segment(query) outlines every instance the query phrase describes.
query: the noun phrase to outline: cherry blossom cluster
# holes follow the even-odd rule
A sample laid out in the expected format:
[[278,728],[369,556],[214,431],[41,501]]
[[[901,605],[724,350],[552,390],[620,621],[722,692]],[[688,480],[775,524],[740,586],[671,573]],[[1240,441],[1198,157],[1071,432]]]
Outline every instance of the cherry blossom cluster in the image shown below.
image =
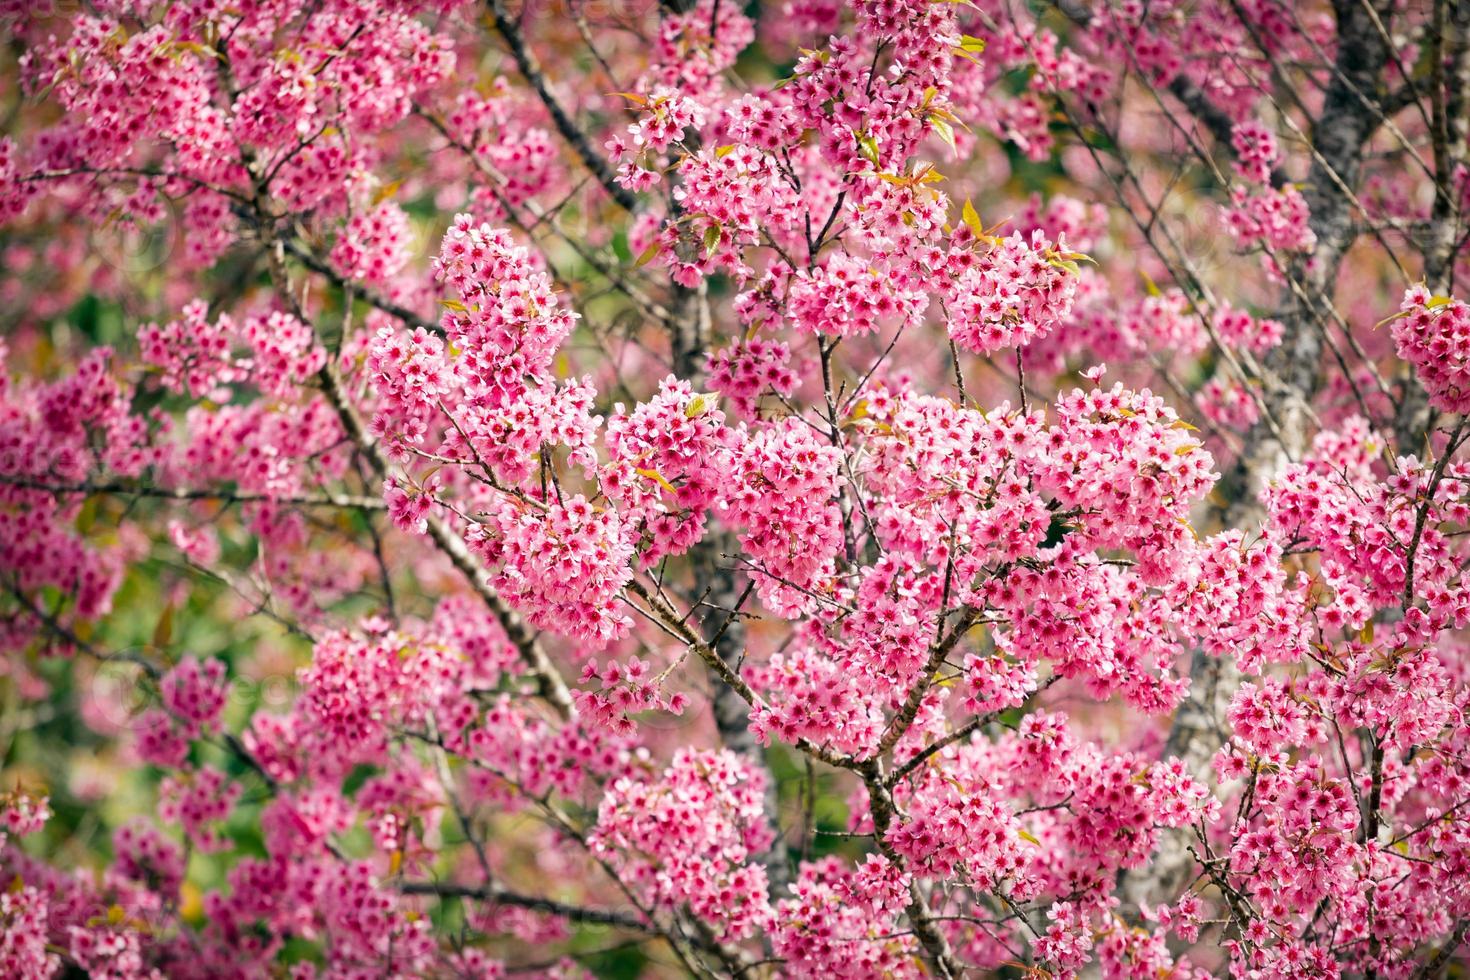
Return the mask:
[[173,391],[223,401],[229,400],[228,385],[249,381],[265,393],[283,396],[314,376],[325,362],[326,355],[316,343],[310,327],[280,310],[251,318],[238,325],[228,316],[221,316],[213,325],[207,321],[207,304],[197,299],[184,307],[182,319],[165,325],[148,324],[138,334],[144,362],[160,371],[162,385]]
[[593,849],[618,865],[629,881],[661,905],[687,905],[710,916],[721,939],[741,939],[768,925],[771,913],[766,888],[766,868],[749,861],[751,855],[764,851],[771,843],[763,818],[765,776],[731,753],[686,750],[678,751],[667,770],[646,779],[624,777],[612,782],[598,812],[598,822],[589,841]]
[[1462,299],[1466,155],[1453,38],[1436,5],[1292,6],[1263,0],[1039,5],[888,0],[586,4],[428,0],[38,6],[0,0],[7,130],[0,137],[0,350],[0,698],[12,709],[0,797],[0,973],[22,977],[587,977],[604,963],[717,976],[1410,977],[1448,967],[1470,935],[1470,310]]
[[1430,395],[1431,404],[1445,412],[1463,413],[1470,405],[1470,361],[1466,361],[1467,345],[1470,341],[1470,310],[1463,301],[1430,296],[1428,290],[1421,285],[1406,290],[1398,317],[1392,321],[1392,332],[1397,354],[1414,366],[1417,376]]
[[1004,347],[1022,347],[1045,336],[1068,317],[1073,302],[1076,274],[1066,267],[1069,263],[1075,268],[1075,255],[1066,252],[1063,243],[1051,243],[1037,230],[1028,240],[1015,233],[972,261],[961,266],[956,273],[950,305],[949,333],[963,349],[986,355]]
[[1268,189],[1251,194],[1238,185],[1232,192],[1232,205],[1223,212],[1225,227],[1238,246],[1245,249],[1260,247],[1266,251],[1267,269],[1276,266],[1276,253],[1310,252],[1316,243],[1315,235],[1308,225],[1308,210],[1305,200],[1295,187],[1288,186],[1278,190]]
[[790,366],[790,350],[786,343],[756,339],[719,349],[710,355],[709,386],[730,401],[740,415],[749,417],[759,414],[763,396],[769,394],[778,398],[789,396],[796,386],[796,375]]
[[812,430],[792,419],[747,435],[730,460],[732,488],[721,502],[725,519],[741,529],[740,541],[756,564],[756,584],[772,610],[789,615],[808,607],[807,591],[816,584],[842,546],[841,514],[834,499],[842,482],[841,453],[821,441]]
[[634,549],[632,535],[617,510],[595,508],[584,496],[576,495],[537,508],[515,500],[497,501],[472,530],[471,544],[493,569],[496,590],[515,598],[533,623],[600,646],[623,635],[631,624],[617,597],[632,575],[629,565]]
[[601,669],[592,660],[584,667],[580,680],[584,685],[596,680],[598,687],[594,690],[581,690],[576,693],[577,706],[590,724],[603,726],[623,734],[633,734],[637,728],[629,715],[654,710],[666,710],[674,715],[681,714],[688,698],[681,692],[665,697],[660,690],[660,677],[649,675],[649,663],[634,657],[624,664],[612,659]]
[[659,393],[626,416],[619,411],[608,420],[605,441],[610,463],[598,475],[603,492],[619,504],[624,521],[640,526],[639,563],[646,568],[668,555],[684,553],[702,535],[710,509],[719,498],[735,434],[724,425],[725,415],[713,405],[714,396],[693,393],[690,384],[670,376],[661,383]]

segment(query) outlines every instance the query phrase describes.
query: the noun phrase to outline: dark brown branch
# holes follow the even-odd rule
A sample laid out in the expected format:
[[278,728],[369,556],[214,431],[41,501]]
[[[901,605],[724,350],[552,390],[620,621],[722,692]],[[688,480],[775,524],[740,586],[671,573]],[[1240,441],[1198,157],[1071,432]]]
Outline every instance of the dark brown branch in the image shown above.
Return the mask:
[[527,895],[496,886],[471,886],[445,882],[406,881],[398,884],[398,891],[404,895],[464,898],[524,909],[557,917],[577,924],[601,924],[652,936],[662,936],[659,931],[636,917],[612,910],[579,906],[543,897]]
[[282,241],[282,248],[308,268],[324,277],[339,289],[348,290],[372,306],[394,317],[410,327],[423,329],[431,333],[442,334],[442,329],[437,322],[422,316],[407,308],[358,283],[352,282],[338,272],[328,263],[294,239],[285,237]]
[[977,607],[966,607],[955,625],[950,632],[931,646],[930,655],[922,670],[921,676],[910,691],[903,706],[891,721],[873,755],[880,756],[891,749],[911,726],[926,695],[934,683],[935,675],[940,665],[964,635],[979,619],[981,612]]
[[382,498],[328,492],[317,494],[276,494],[237,492],[216,488],[167,488],[118,482],[82,483],[56,483],[19,477],[0,476],[0,484],[60,494],[135,496],[180,501],[215,501],[230,505],[263,502],[286,505],[379,511],[387,509]]
[[631,192],[617,183],[612,167],[593,147],[589,137],[570,116],[552,92],[535,56],[526,43],[516,23],[510,18],[502,0],[489,0],[488,6],[496,28],[508,47],[521,73],[536,92],[560,134],[614,201],[623,209],[632,212],[638,203]]
[[[437,515],[427,518],[427,529],[430,537],[462,575],[500,623],[508,638],[518,651],[529,672],[537,681],[539,692],[563,720],[569,720],[575,712],[569,690],[536,636],[525,621],[486,580],[486,571],[470,552],[462,537]],[[329,361],[319,374],[324,393],[336,411],[346,433],[379,475],[390,475],[392,469],[382,451],[366,430],[361,419],[345,393],[334,365]]]
[[[916,881],[909,886],[910,901],[905,911],[914,934],[929,954],[939,976],[946,978],[964,976],[963,968],[956,963],[948,940],[935,924],[935,918]],[[868,791],[870,815],[873,821],[875,843],[884,856],[897,867],[905,867],[903,859],[886,840],[886,835],[897,813],[880,763],[876,758],[868,761],[861,772]]]

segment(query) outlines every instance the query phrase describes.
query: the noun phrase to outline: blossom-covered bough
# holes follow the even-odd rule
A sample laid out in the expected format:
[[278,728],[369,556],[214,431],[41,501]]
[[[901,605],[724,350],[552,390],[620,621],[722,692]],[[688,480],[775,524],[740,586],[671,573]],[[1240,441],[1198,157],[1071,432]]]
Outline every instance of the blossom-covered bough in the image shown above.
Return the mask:
[[23,977],[811,976],[1440,977],[1456,965],[1470,920],[1470,306],[1460,300],[1470,237],[1470,5],[1452,0],[1065,2],[886,0],[490,0],[0,3],[0,358],[0,975]]

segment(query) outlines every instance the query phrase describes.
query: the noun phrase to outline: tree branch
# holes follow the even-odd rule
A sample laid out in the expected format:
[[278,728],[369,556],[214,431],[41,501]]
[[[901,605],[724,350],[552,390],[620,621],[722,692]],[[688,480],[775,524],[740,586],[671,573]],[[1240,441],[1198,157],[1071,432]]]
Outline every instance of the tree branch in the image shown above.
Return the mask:
[[[432,515],[427,518],[428,535],[462,575],[500,623],[508,638],[518,651],[529,672],[537,681],[539,692],[564,721],[574,717],[575,711],[569,690],[534,633],[525,621],[486,580],[486,571],[470,552],[462,537],[440,517]],[[319,374],[325,396],[336,411],[347,434],[378,474],[385,477],[393,476],[393,468],[378,445],[367,432],[360,417],[343,390],[335,365],[329,360]]]
[[135,496],[180,501],[218,501],[229,505],[264,502],[286,505],[379,511],[386,510],[386,503],[380,498],[326,491],[319,494],[273,494],[230,491],[216,488],[169,488],[113,482],[55,483],[21,477],[0,476],[0,484],[60,494]]
[[489,0],[488,6],[497,31],[506,43],[521,73],[536,92],[560,134],[606,191],[613,201],[626,211],[633,211],[637,203],[632,193],[617,183],[614,171],[605,159],[595,150],[588,136],[569,115],[552,92],[535,56],[526,43],[516,23],[511,20],[502,0]]

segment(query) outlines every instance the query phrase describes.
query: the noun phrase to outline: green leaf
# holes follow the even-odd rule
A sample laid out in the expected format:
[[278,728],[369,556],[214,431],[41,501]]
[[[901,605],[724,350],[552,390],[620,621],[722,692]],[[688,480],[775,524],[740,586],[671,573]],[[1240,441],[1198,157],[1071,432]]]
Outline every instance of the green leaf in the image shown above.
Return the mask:
[[962,211],[962,219],[978,239],[985,235],[983,224],[970,199],[966,198]]
[[636,468],[635,471],[638,475],[642,476],[658,484],[670,493],[677,493],[677,488],[670,483],[664,476],[654,469]]
[[397,180],[385,185],[378,190],[374,196],[373,201],[374,205],[380,204],[384,201],[395,196],[402,184],[402,180]]
[[75,527],[83,535],[88,533],[95,527],[98,511],[97,497],[88,497],[78,512]]
[[178,51],[186,51],[197,55],[202,58],[217,59],[221,57],[218,51],[201,43],[189,41],[176,41],[172,41],[172,48]]
[[659,253],[661,249],[661,241],[655,240],[642,251],[635,262],[635,267],[641,267],[652,261]]
[[934,131],[946,145],[948,145],[952,152],[957,152],[953,127],[946,121],[937,117],[931,117],[929,121]]
[[167,647],[172,639],[173,629],[174,608],[172,602],[165,607],[156,624],[151,642],[155,648],[162,649]]

